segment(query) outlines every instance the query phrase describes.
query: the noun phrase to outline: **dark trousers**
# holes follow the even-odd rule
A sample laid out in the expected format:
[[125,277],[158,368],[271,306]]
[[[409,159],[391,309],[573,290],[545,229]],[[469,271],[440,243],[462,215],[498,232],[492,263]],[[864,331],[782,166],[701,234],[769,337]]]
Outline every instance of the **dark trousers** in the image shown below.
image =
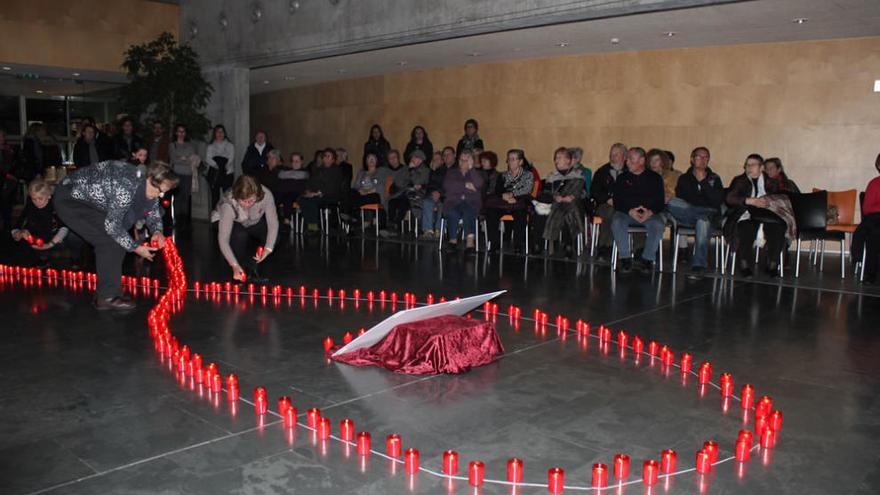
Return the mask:
[[880,213],[872,213],[874,214],[864,215],[860,224],[853,235],[851,246],[852,252],[852,259],[856,262],[860,262],[863,255],[863,249],[867,250],[865,254],[865,265],[864,269],[866,278],[873,279],[877,276],[878,265],[880,265]]
[[106,231],[104,227],[106,213],[97,209],[92,206],[72,198],[68,189],[60,186],[56,191],[53,199],[56,212],[66,226],[94,248],[96,260],[97,282],[97,298],[106,299],[122,295],[121,285],[122,265],[127,251],[113,239]]
[[525,246],[525,236],[527,225],[526,219],[528,212],[526,209],[515,209],[507,210],[495,208],[488,208],[484,210],[488,233],[488,238],[493,248],[500,247],[500,235],[499,226],[501,217],[510,214],[513,218],[513,232],[515,240],[517,246],[521,248]]
[[219,176],[219,174],[224,172],[218,172],[218,177],[210,184],[211,196],[211,209],[213,210],[216,206],[223,192],[231,187],[232,179],[232,174],[224,174],[223,176]]
[[230,246],[236,258],[245,270],[251,270],[256,267],[256,263],[253,259],[256,253],[257,247],[265,245],[268,230],[265,216],[263,216],[259,222],[249,227],[244,227],[240,222],[233,222],[233,226],[230,236]]
[[180,218],[190,219],[190,202],[192,190],[192,175],[180,175],[180,181],[178,186],[174,191],[173,195],[175,219],[179,220]]
[[281,219],[289,219],[293,211],[293,203],[297,201],[298,193],[293,191],[280,191],[272,193],[279,207],[278,210],[278,214]]
[[[736,247],[737,258],[741,264],[750,264],[754,256],[754,250],[753,246],[755,241],[758,229],[762,224],[753,219],[737,222]],[[766,257],[768,264],[772,262],[778,262],[779,255],[783,247],[786,228],[786,223],[768,223],[763,223],[764,229],[764,235],[766,242]]]
[[403,219],[410,207],[410,202],[406,195],[402,195],[388,200],[388,222],[393,227],[397,227]]
[[338,198],[317,196],[315,197],[305,197],[303,196],[298,199],[298,203],[302,212],[306,224],[312,225],[316,225],[320,224],[320,208],[326,206],[338,205]]
[[596,207],[594,214],[602,219],[602,222],[599,226],[599,231],[597,245],[600,248],[611,248],[613,239],[612,226],[612,220],[616,211],[613,206],[606,204],[601,204]]

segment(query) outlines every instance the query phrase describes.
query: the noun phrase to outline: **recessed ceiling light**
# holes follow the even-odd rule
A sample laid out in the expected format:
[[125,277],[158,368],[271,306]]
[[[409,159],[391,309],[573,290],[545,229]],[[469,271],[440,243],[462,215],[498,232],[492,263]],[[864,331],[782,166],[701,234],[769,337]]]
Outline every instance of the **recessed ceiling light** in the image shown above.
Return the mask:
[[678,33],[671,31],[667,31],[669,32],[664,33],[666,37],[673,37]]
[[567,42],[560,42],[555,46],[563,48],[569,46],[569,43]]
[[71,74],[73,75],[71,76],[78,77],[81,75],[79,72],[75,72]]
[[346,72],[346,69],[342,68],[338,69],[337,68],[337,73],[342,74]]
[[620,39],[615,37],[610,39],[610,43],[615,45],[620,43]]
[[263,80],[262,83],[265,85],[267,85],[271,82],[268,80]]
[[793,23],[798,24],[803,24],[809,21],[809,19],[804,17],[800,17],[792,20]]
[[288,75],[289,76],[284,76],[284,80],[291,81],[296,79],[296,76]]
[[469,54],[469,56],[474,57],[478,57],[482,55],[482,53],[478,52],[473,52]]
[[405,66],[409,63],[407,61],[403,60],[402,60],[398,62],[399,67],[400,66]]
[[7,71],[13,70],[12,69],[12,68],[8,66],[4,66],[3,65],[2,70]]
[[42,94],[45,92],[42,90],[36,90],[36,93],[38,94]]

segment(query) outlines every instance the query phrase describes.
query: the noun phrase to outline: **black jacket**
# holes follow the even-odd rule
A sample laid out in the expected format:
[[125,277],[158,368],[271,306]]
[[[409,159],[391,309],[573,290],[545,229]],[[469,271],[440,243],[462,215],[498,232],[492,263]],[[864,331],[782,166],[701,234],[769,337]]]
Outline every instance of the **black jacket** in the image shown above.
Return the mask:
[[363,152],[362,165],[366,166],[366,156],[371,153],[377,156],[379,166],[387,166],[387,154],[391,148],[390,143],[383,137],[378,140],[371,139],[365,142]]
[[620,175],[615,182],[613,192],[614,206],[617,211],[628,214],[631,209],[643,206],[656,214],[662,212],[665,207],[665,196],[663,180],[659,174],[647,169],[640,174],[636,175],[627,170]]
[[[343,175],[338,165],[332,165],[329,167],[317,166],[311,171],[307,189],[313,191],[320,191],[325,199],[336,200],[340,198],[343,190]],[[349,186],[345,186],[346,193]]]
[[676,196],[693,206],[714,208],[719,210],[724,200],[724,188],[720,177],[710,169],[707,169],[707,176],[702,181],[698,181],[693,173],[693,167],[679,177],[676,188]]
[[112,158],[122,160],[128,160],[131,158],[131,154],[144,145],[142,138],[137,134],[132,134],[130,144],[125,138],[124,134],[120,133],[113,137],[113,147]]
[[443,163],[436,170],[431,170],[428,183],[426,187],[426,192],[429,194],[434,191],[439,191],[443,196],[443,183],[448,169],[445,163]]
[[425,139],[420,145],[414,141],[410,141],[407,145],[404,152],[404,162],[408,165],[412,153],[417,150],[421,150],[425,154],[425,158],[424,162],[429,164],[433,155],[433,146],[430,140]]
[[89,146],[81,137],[77,141],[74,147],[73,156],[73,162],[77,168],[82,168],[90,165],[94,163],[103,162],[112,158],[112,146],[106,146],[106,139],[103,143],[95,139],[95,145],[98,157],[98,162],[93,162],[90,155]]
[[[613,168],[609,162],[599,167],[593,176],[590,189],[591,196],[597,205],[605,204],[609,199],[613,197],[615,179],[611,172]],[[625,165],[620,174],[626,171]]]
[[267,141],[261,154],[257,149],[254,143],[251,143],[247,148],[245,154],[241,163],[242,173],[250,175],[258,175],[259,170],[266,168],[266,159],[269,151],[274,149],[273,145]]

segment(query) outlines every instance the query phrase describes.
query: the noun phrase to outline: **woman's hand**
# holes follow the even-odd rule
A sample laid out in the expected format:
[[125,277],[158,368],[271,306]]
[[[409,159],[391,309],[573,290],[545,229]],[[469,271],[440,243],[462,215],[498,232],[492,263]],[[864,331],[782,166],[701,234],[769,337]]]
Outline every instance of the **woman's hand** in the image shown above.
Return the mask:
[[147,245],[139,245],[134,251],[134,253],[143,258],[152,261],[154,256],[154,252],[158,249]]
[[164,248],[165,242],[165,236],[160,232],[153,232],[151,239],[151,244],[159,248],[160,249]]
[[246,277],[244,272],[240,266],[236,264],[232,266],[232,275],[233,279],[238,281],[243,282],[245,281]]
[[262,249],[258,249],[257,254],[252,258],[258,263],[260,263],[266,259],[272,251],[270,248],[264,247]]
[[468,182],[465,184],[465,188],[473,192],[476,192],[476,188],[472,182]]
[[12,234],[15,241],[20,241],[18,240],[26,239],[31,235],[28,230],[24,229],[22,229]]
[[745,205],[755,206],[761,208],[768,208],[770,201],[765,197],[760,197],[756,198],[746,198]]

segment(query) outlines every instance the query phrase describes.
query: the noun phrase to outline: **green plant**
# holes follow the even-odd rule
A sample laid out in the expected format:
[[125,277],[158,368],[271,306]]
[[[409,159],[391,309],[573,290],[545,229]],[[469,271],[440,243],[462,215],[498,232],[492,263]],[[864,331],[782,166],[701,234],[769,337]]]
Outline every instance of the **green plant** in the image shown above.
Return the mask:
[[157,118],[165,122],[166,129],[178,122],[188,126],[189,135],[194,137],[206,135],[211,126],[210,120],[202,113],[213,92],[211,84],[203,77],[196,52],[188,44],[178,44],[171,33],[163,32],[153,41],[139,45],[131,45],[126,52],[122,66],[127,72],[130,82],[121,89],[121,101],[124,111],[143,123]]

